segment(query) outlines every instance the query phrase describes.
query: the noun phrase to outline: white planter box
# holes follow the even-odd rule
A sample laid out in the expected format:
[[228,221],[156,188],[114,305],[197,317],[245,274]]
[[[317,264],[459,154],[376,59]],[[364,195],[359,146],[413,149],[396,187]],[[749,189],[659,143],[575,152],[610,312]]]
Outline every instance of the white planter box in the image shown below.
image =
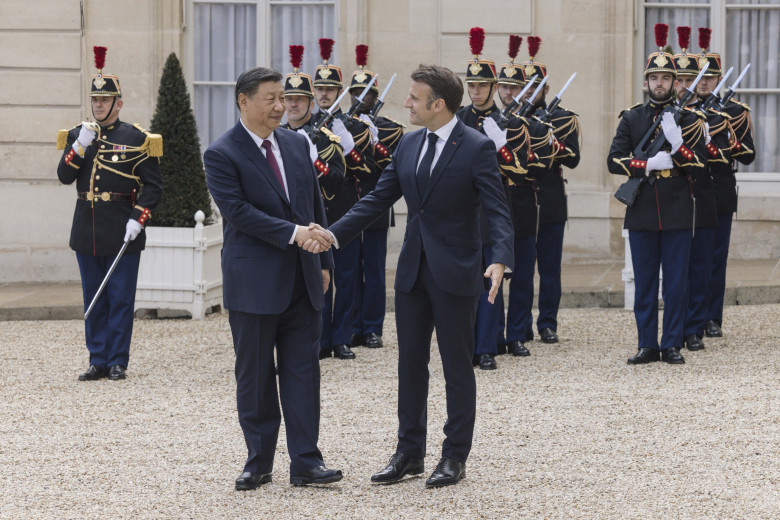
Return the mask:
[[203,319],[208,308],[222,304],[221,250],[223,241],[221,223],[203,226],[205,215],[201,210],[195,214],[196,227],[192,228],[150,227],[146,229],[146,247],[141,255],[136,292],[135,309],[168,309],[189,311],[193,319]]

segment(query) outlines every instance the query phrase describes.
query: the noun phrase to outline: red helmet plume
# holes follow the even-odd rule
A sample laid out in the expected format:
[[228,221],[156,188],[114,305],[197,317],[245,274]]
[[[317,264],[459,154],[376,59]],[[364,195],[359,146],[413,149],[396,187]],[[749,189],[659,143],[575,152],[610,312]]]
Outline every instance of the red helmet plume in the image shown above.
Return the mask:
[[691,28],[687,26],[681,26],[677,28],[678,39],[678,43],[680,48],[683,52],[689,48],[690,42],[690,38]]
[[95,65],[98,70],[103,70],[105,63],[105,57],[107,50],[107,48],[103,46],[94,46],[93,48]]
[[469,41],[471,52],[475,57],[481,54],[483,49],[485,37],[485,33],[483,28],[479,27],[474,27],[470,29],[469,36]]
[[304,49],[304,46],[300,45],[290,45],[289,50],[290,57],[293,68],[296,69],[301,68]]
[[540,47],[541,42],[541,38],[536,36],[529,36],[527,40],[528,44],[529,55],[532,60],[537,54]]
[[325,38],[320,38],[319,40],[320,54],[323,60],[326,62],[330,59],[332,52],[333,46],[335,42],[333,39]]
[[661,50],[666,47],[667,43],[668,34],[669,26],[666,24],[659,23],[655,25],[654,30],[656,44]]
[[367,63],[368,49],[367,45],[360,44],[356,46],[356,62],[359,67],[364,67]]
[[698,36],[699,46],[704,53],[710,46],[711,32],[713,31],[709,28],[699,28],[698,31],[699,35]]
[[513,62],[516,57],[523,40],[523,38],[519,36],[515,35],[509,35],[509,47],[508,54]]

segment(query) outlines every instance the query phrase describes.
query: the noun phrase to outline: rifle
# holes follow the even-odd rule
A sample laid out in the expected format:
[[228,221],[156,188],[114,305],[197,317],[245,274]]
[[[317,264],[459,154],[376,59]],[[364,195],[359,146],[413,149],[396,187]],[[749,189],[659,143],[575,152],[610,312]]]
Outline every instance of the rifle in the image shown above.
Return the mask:
[[727,80],[733,71],[733,67],[730,67],[726,74],[715,88],[701,105],[701,110],[705,112],[715,103],[720,101],[718,94],[720,90]]
[[384,99],[386,95],[391,87],[397,75],[398,74],[394,73],[381,95],[375,104],[369,112],[369,117],[373,123],[384,104]]
[[552,113],[559,105],[561,100],[564,93],[567,89],[578,73],[574,72],[559,93],[555,97],[551,102],[544,110],[541,119],[546,122],[550,120]]
[[509,119],[512,113],[519,105],[522,98],[528,90],[532,87],[537,75],[534,75],[516,97],[514,97],[512,102],[501,111],[491,112],[490,117],[494,119],[501,130],[506,129],[509,123]]
[[367,93],[376,81],[378,74],[375,74],[372,78],[368,84],[352,105],[346,114],[347,119],[351,119],[358,109]]
[[[708,68],[709,64],[706,64],[700,71],[696,79],[691,86],[687,88],[685,93],[681,99],[665,108],[658,116],[652,126],[651,126],[633,151],[634,158],[643,159],[652,157],[660,151],[663,146],[667,141],[662,131],[653,138],[654,133],[660,124],[665,113],[670,112],[674,114],[675,121],[679,123],[682,116],[682,111],[687,104],[695,95],[695,88]],[[652,137],[653,139],[648,146],[644,147]]]
[[751,65],[749,62],[748,64],[734,83],[729,89],[728,93],[724,97],[719,103],[721,108],[725,108],[725,107],[734,95],[736,90],[737,85],[739,84],[749,69]]
[[527,117],[533,108],[534,108],[533,101],[537,96],[539,92],[543,89],[548,79],[548,76],[545,76],[540,83],[537,88],[534,92],[523,104],[521,108],[517,112],[518,116],[523,117]]
[[346,88],[330,108],[325,111],[325,115],[312,127],[310,135],[311,139],[313,142],[317,134],[321,132],[322,128],[327,126],[330,122],[334,116],[339,107],[341,101],[347,93],[348,91]]

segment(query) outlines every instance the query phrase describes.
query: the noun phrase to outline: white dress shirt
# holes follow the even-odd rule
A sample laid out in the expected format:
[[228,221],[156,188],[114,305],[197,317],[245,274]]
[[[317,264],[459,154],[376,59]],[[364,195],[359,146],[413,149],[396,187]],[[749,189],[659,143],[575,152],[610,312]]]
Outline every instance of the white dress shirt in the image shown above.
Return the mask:
[[[266,157],[266,151],[262,144],[267,139],[271,144],[271,150],[275,158],[280,171],[283,182],[283,188],[286,196],[289,202],[289,193],[285,170],[280,149],[276,140],[273,132],[265,139],[261,138],[246,127],[242,120],[240,120],[242,125],[252,139],[260,150],[264,157]],[[288,244],[293,244],[299,227],[297,224]]]
[[[457,117],[453,116],[452,120],[434,132],[433,133],[437,135],[438,139],[436,143],[436,148],[433,160],[431,166],[431,174],[438,160],[447,141],[458,121]],[[423,141],[423,146],[418,159],[417,170],[428,148],[428,137],[431,132],[430,130],[426,130],[425,138]]]

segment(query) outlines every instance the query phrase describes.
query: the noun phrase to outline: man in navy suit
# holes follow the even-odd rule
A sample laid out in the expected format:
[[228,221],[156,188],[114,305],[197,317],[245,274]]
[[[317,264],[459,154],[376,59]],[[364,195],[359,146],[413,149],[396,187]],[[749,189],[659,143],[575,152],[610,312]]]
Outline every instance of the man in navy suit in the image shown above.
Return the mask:
[[[428,366],[432,333],[435,327],[446,384],[448,418],[444,427],[445,439],[439,464],[426,483],[426,488],[457,484],[465,475],[465,464],[471,448],[476,410],[476,384],[472,364],[477,300],[486,287],[485,277],[492,281],[489,298],[493,304],[506,266],[513,264],[513,230],[493,142],[455,117],[463,96],[463,84],[451,70],[435,65],[422,65],[411,74],[410,92],[404,106],[409,109],[411,124],[427,127],[403,137],[375,189],[355,205],[346,215],[330,228],[330,237],[337,247],[345,245],[403,196],[408,208],[406,234],[399,258],[395,286],[395,307],[399,349],[398,442],[396,451],[385,468],[370,478],[375,483],[398,482],[407,474],[421,474],[424,470],[427,422]],[[493,263],[485,270],[482,252],[482,239],[493,242]],[[480,237],[480,213],[485,216],[487,237]]]
[[[238,78],[235,90],[236,102],[241,114],[240,121],[212,144],[203,155],[208,187],[223,217],[224,239],[222,258],[224,307],[228,310],[236,358],[237,408],[248,451],[244,470],[235,483],[236,490],[250,490],[270,481],[280,421],[279,396],[285,419],[288,451],[291,460],[290,480],[293,485],[336,482],[342,478],[341,471],[328,469],[317,446],[320,410],[319,338],[322,324],[321,311],[333,264],[330,252],[313,254],[297,248],[313,235],[309,223],[327,224],[311,155],[313,147],[306,137],[295,132],[278,128],[284,113],[282,75],[274,70],[257,67],[246,71]],[[274,371],[274,346],[278,362],[279,398]]]

